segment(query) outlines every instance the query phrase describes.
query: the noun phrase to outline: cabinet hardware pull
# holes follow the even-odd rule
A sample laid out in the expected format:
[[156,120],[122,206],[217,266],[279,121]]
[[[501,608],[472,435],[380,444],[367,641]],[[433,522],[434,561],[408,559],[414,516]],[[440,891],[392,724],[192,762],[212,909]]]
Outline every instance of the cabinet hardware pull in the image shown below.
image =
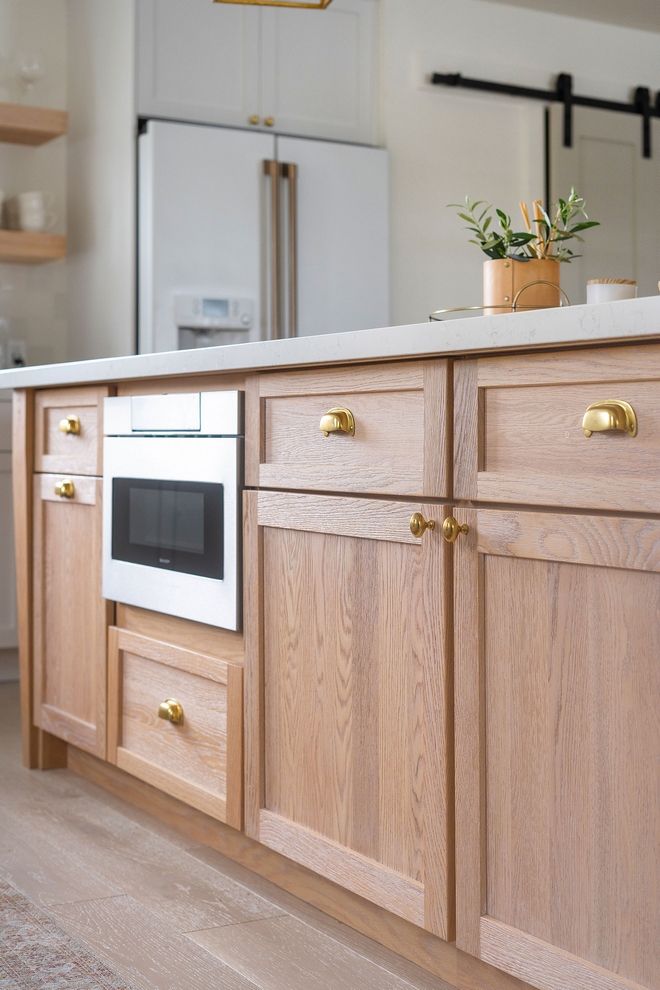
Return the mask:
[[583,417],[582,426],[585,436],[590,437],[593,432],[616,431],[622,431],[634,438],[637,434],[637,418],[632,406],[623,400],[610,399],[593,403],[588,408]]
[[468,524],[459,524],[453,516],[449,516],[443,522],[442,530],[445,540],[450,543],[454,543],[460,534],[466,535],[469,531],[469,527]]
[[264,124],[269,127],[273,127],[275,122],[273,117],[268,117],[264,119]]
[[68,498],[73,498],[75,493],[74,483],[71,479],[65,478],[56,483],[55,488],[55,494],[61,497]]
[[321,419],[319,427],[326,437],[332,432],[344,432],[354,436],[355,434],[355,422],[354,417],[351,411],[344,407],[337,407],[328,411]]
[[258,125],[260,120],[259,116],[257,115],[253,115],[248,118],[248,120],[249,124],[254,125]]
[[435,519],[426,521],[421,512],[415,512],[410,519],[410,530],[413,536],[421,539],[426,529],[434,530],[436,525]]
[[182,706],[176,699],[168,699],[160,704],[158,711],[158,717],[176,724],[182,725],[184,721],[184,715]]
[[80,434],[80,420],[74,413],[61,420],[59,426],[60,431],[66,434]]

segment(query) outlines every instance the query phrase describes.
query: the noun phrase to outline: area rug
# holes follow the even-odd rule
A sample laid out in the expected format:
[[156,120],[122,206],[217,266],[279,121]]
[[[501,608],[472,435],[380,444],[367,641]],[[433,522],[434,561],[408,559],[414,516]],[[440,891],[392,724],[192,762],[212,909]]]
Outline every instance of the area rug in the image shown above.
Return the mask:
[[132,986],[115,974],[78,941],[57,925],[49,915],[31,902],[13,885],[0,877],[0,990],[135,990]]

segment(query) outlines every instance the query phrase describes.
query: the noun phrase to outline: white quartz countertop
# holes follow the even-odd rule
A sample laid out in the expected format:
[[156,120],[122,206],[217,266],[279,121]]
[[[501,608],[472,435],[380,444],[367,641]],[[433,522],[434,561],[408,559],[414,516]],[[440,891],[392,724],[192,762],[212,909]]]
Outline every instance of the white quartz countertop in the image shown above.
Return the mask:
[[181,376],[214,372],[244,372],[440,356],[463,356],[504,351],[559,347],[602,342],[660,340],[660,300],[660,296],[624,301],[446,321],[224,346],[38,366],[0,371],[0,389],[54,386],[148,378]]

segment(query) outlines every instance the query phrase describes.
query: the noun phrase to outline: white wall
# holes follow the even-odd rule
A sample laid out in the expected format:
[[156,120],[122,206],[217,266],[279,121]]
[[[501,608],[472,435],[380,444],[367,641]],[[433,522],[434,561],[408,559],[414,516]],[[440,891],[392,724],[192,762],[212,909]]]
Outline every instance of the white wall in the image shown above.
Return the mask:
[[69,352],[72,359],[86,359],[135,353],[135,171],[133,21],[133,0],[67,0],[68,28],[68,83],[70,120],[68,168],[69,208],[68,216]]
[[381,138],[391,155],[392,317],[395,325],[423,321],[433,309],[481,303],[481,252],[468,242],[460,220],[445,205],[465,198],[486,199],[519,216],[518,201],[543,196],[543,104],[431,86],[426,81],[431,71],[450,72],[549,89],[558,71],[573,73],[575,92],[619,100],[629,100],[631,87],[642,84],[660,90],[660,35],[478,0],[381,0],[380,48],[381,54],[380,105]]
[[[66,109],[66,0],[0,0],[0,101],[21,103]],[[27,340],[29,363],[39,363],[67,359],[66,264],[60,261],[38,266],[0,264],[0,317],[8,319],[10,336]],[[61,137],[38,148],[0,144],[0,187],[8,197],[22,191],[41,189],[54,194],[57,221],[54,232],[66,233],[66,137]],[[19,53],[36,51],[42,54],[45,72],[29,94],[20,83],[17,71]]]

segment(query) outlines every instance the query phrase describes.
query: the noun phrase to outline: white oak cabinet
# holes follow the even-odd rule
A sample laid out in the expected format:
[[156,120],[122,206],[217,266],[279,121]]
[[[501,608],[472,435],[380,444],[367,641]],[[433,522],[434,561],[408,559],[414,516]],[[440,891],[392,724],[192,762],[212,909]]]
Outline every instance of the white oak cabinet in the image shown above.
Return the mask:
[[0,650],[14,648],[18,642],[16,607],[13,524],[13,511],[11,457],[11,393],[4,396],[0,393],[0,562],[0,640]]
[[[656,453],[660,430],[660,347],[652,345],[470,360],[455,364],[455,493],[471,501],[455,508],[456,519],[470,528],[454,546],[454,653],[455,661],[457,946],[542,990],[577,987],[592,990],[651,990],[660,984],[660,854],[657,826],[660,816],[660,669],[657,646],[660,635],[660,506]],[[607,403],[608,414],[582,421],[591,405]]]
[[[245,493],[246,777],[246,832],[259,841],[368,900],[445,939],[453,938],[452,773],[452,725],[450,620],[450,550],[441,533],[449,476],[447,432],[448,363],[440,360],[259,375],[246,382],[246,482],[263,488]],[[436,527],[413,535],[410,520],[419,512]],[[322,494],[355,492],[363,497]],[[419,497],[417,504],[395,496]],[[369,492],[389,498],[366,498]]]
[[[106,631],[115,607],[101,597],[101,558],[102,482],[100,478],[57,474],[36,474],[34,478],[34,514],[33,529],[34,551],[34,724],[55,736],[103,758],[106,753]],[[57,494],[67,482],[71,487],[69,496]]]
[[453,938],[453,882],[451,782],[451,682],[448,611],[449,549],[438,526],[418,539],[411,534],[411,514],[421,511],[427,519],[444,519],[443,505],[281,492],[246,492],[246,831],[251,837],[372,902],[445,939]]
[[102,461],[102,400],[109,390],[105,387],[40,390],[35,397],[33,504],[32,528],[33,562],[33,723],[49,734],[103,758],[106,753],[106,633],[114,613],[114,604],[101,598]]
[[542,990],[577,987],[598,990],[651,990],[659,985],[660,861],[657,830],[660,817],[660,669],[656,647],[660,638],[660,520],[570,513],[456,508],[456,517],[471,530],[455,547],[456,823],[457,855],[457,945]]
[[[656,990],[660,983],[660,663],[660,484],[660,343],[454,360],[431,359],[250,374],[240,382],[246,391],[246,479],[244,531],[244,633],[230,633],[120,606],[110,636],[106,760],[162,792],[153,806],[170,795],[258,841],[251,864],[278,855],[272,877],[306,868],[297,892],[412,958],[428,948],[448,985],[495,990]],[[37,392],[34,432],[34,722],[43,730],[103,756],[105,634],[114,610],[100,599],[98,401],[102,390],[89,388]],[[157,712],[166,698],[177,698],[186,721],[167,725]],[[53,488],[65,468],[75,485],[75,498],[59,498]],[[452,515],[466,528],[450,546],[441,523]],[[63,416],[77,416],[81,431],[71,437],[59,428]],[[153,387],[187,390],[190,382],[172,379]],[[413,512],[435,522],[434,529],[411,525]],[[607,411],[582,422],[591,405]],[[215,387],[223,378],[208,375],[202,387]]]
[[376,0],[335,0],[327,10],[260,8],[238,4],[214,4],[207,0],[137,0],[137,115],[246,127],[296,135],[362,143],[375,143],[375,64]]

